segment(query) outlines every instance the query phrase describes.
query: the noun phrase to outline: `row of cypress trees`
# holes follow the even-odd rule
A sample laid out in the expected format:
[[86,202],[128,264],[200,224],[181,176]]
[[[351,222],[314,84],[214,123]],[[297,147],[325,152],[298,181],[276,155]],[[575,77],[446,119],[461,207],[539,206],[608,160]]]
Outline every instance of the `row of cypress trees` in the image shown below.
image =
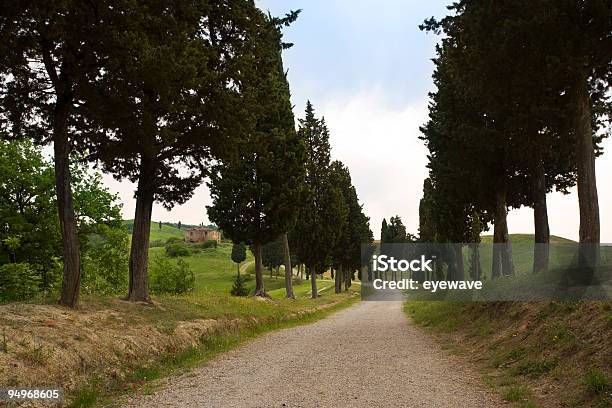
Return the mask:
[[431,242],[475,242],[490,221],[494,226],[493,277],[513,274],[513,269],[506,217],[509,209],[527,206],[534,208],[535,244],[533,270],[537,272],[549,268],[549,233],[546,194],[554,189],[564,193],[577,184],[580,212],[581,259],[591,265],[597,261],[596,245],[600,242],[599,208],[594,159],[602,153],[600,143],[606,134],[612,108],[609,91],[612,77],[612,3],[608,0],[553,0],[485,1],[461,0],[448,7],[452,14],[440,20],[427,19],[420,29],[444,35],[436,50],[434,80],[437,90],[430,94],[429,121],[421,128],[422,136],[429,150],[429,177],[425,182],[420,211],[420,239]]
[[[57,201],[63,249],[63,278],[60,304],[72,307],[78,304],[81,269],[80,249],[77,237],[70,169],[75,154],[118,179],[136,183],[136,206],[130,254],[128,300],[150,301],[148,286],[148,248],[153,202],[159,202],[169,209],[188,200],[197,186],[209,175],[215,203],[210,213],[231,238],[250,241],[257,247],[282,233],[291,231],[297,217],[296,207],[303,202],[304,179],[313,173],[305,170],[306,144],[295,130],[281,52],[292,44],[283,43],[281,29],[296,20],[299,10],[278,19],[257,9],[253,0],[179,0],[174,2],[111,0],[88,2],[57,0],[36,0],[25,2],[3,2],[0,6],[0,128],[2,138],[28,138],[39,144],[53,144]],[[258,294],[264,294],[263,285],[258,285]]]

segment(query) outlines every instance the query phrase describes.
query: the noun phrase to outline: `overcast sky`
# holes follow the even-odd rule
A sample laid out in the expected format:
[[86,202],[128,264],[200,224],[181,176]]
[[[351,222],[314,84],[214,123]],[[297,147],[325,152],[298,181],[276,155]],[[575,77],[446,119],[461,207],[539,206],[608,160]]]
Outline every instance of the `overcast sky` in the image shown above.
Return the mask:
[[[344,162],[349,168],[360,199],[371,222],[375,237],[379,237],[382,218],[397,215],[401,216],[409,231],[416,234],[418,230],[418,206],[422,193],[422,182],[427,175],[426,150],[419,138],[419,128],[427,119],[428,91],[433,89],[431,77],[436,36],[419,31],[418,26],[426,17],[445,15],[448,1],[384,0],[257,0],[258,6],[280,16],[291,9],[303,9],[300,17],[294,25],[285,31],[285,40],[296,44],[284,54],[285,67],[288,71],[296,117],[302,117],[307,98],[314,104],[317,114],[325,117],[331,132],[332,157]],[[556,235],[578,239],[578,213],[577,196],[574,190],[571,195],[549,194],[548,199],[551,232]],[[153,219],[196,224],[209,222],[204,208],[210,201],[207,187],[201,186],[187,203],[168,212],[159,205],[154,206]],[[602,227],[602,242],[612,242],[612,215],[609,210],[612,203],[612,156],[607,153],[597,161],[597,169]],[[533,233],[533,211],[528,208],[511,211],[508,222],[511,233]],[[123,210],[125,219],[133,218],[134,206],[133,196],[134,186],[126,182],[120,183],[105,175],[108,186],[119,194],[124,204]],[[608,139],[604,145],[607,151],[612,145]]]

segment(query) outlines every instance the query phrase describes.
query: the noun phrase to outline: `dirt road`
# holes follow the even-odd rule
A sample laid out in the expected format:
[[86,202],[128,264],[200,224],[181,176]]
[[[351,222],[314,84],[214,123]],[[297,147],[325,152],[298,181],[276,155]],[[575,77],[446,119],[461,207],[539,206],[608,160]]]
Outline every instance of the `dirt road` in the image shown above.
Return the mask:
[[203,367],[181,376],[169,379],[163,388],[154,394],[130,400],[127,407],[448,407],[497,407],[505,404],[491,393],[481,381],[479,376],[462,367],[460,361],[439,348],[428,336],[413,326],[403,314],[401,302],[363,302],[311,325],[292,328],[268,334],[232,351],[219,356]]

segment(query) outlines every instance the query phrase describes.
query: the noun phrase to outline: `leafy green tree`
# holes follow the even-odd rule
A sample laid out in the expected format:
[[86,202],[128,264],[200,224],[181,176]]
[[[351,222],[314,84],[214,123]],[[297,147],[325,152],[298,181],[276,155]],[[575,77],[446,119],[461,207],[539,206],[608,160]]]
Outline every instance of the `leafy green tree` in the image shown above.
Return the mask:
[[257,36],[261,22],[260,13],[253,3],[234,0],[223,2],[182,0],[170,3],[126,2],[106,25],[107,32],[101,37],[102,49],[99,56],[103,64],[96,72],[96,83],[84,90],[84,102],[80,109],[79,124],[91,153],[89,157],[118,179],[127,179],[137,184],[134,229],[131,243],[128,300],[149,302],[147,265],[152,205],[157,201],[169,209],[188,200],[207,172],[207,160],[222,153],[243,121],[242,98],[243,71],[248,71],[252,61],[251,55],[259,40]]
[[284,245],[283,237],[279,236],[278,238],[265,244],[262,248],[262,262],[264,267],[269,269],[271,278],[273,270],[279,271],[278,270],[282,264],[283,265],[285,260]]
[[180,294],[193,291],[195,283],[195,276],[188,263],[180,258],[175,264],[170,258],[163,256],[158,256],[153,259],[152,270],[151,288],[154,293],[163,294],[163,293]]
[[252,247],[255,259],[256,281],[255,296],[266,296],[263,278],[262,246],[290,230],[296,218],[302,190],[304,173],[304,142],[296,132],[286,77],[282,69],[281,49],[290,45],[281,42],[280,27],[288,25],[297,18],[298,12],[293,12],[282,18],[265,17],[259,34],[260,44],[255,53],[255,62],[243,86],[243,97],[250,121],[244,122],[240,137],[232,147],[232,154],[213,168],[209,183],[213,204],[207,208],[209,219],[217,224],[229,238],[235,241],[244,242]]
[[3,57],[0,63],[0,126],[8,137],[29,138],[40,143],[53,142],[56,203],[62,240],[64,271],[60,304],[75,308],[79,298],[81,264],[76,221],[71,185],[70,158],[72,147],[79,139],[77,132],[69,132],[70,127],[74,125],[74,109],[81,101],[80,93],[81,87],[98,67],[96,54],[99,50],[98,39],[106,35],[107,13],[111,11],[106,2],[85,3],[74,1],[45,0],[22,2],[1,2],[0,11],[0,53]]
[[[29,276],[35,277],[36,287],[22,286],[40,293],[47,293],[56,289],[61,256],[61,239],[58,216],[55,205],[53,165],[45,160],[40,150],[27,140],[10,142],[0,141],[0,246],[0,265],[8,263],[19,263],[26,266],[10,269],[15,273],[25,272],[24,283]],[[128,240],[120,217],[120,207],[116,203],[117,198],[102,185],[101,176],[76,163],[71,166],[77,233],[82,259],[82,273],[88,291],[109,292],[121,285],[121,281],[127,274],[125,259],[125,246]],[[22,298],[14,294],[10,298]]]

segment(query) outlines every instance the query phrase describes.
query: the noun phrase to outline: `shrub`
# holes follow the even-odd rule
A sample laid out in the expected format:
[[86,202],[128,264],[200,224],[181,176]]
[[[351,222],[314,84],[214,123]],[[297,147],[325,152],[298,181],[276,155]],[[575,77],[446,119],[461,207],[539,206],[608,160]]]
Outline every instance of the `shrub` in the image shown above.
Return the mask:
[[27,263],[12,263],[0,265],[0,303],[29,299],[41,292],[41,279],[39,273],[34,266]]
[[208,240],[203,242],[199,245],[202,249],[217,248],[218,244],[219,243],[215,240]]
[[247,296],[248,294],[248,290],[246,287],[245,282],[246,284],[246,279],[242,276],[241,275],[237,275],[234,280],[234,282],[231,291],[231,295],[236,296]]
[[162,247],[164,247],[166,243],[161,239],[157,239],[149,242],[149,248]]
[[102,234],[94,234],[90,237],[88,247],[82,257],[83,268],[82,285],[82,290],[86,293],[111,294],[122,292],[126,290],[128,281],[129,236],[124,230],[108,228],[102,229]]
[[172,236],[174,237],[170,237],[166,240],[166,244],[181,243],[185,242],[183,238]]
[[170,257],[175,257],[188,256],[190,255],[190,251],[188,247],[184,244],[180,243],[172,243],[166,245],[165,248],[166,255]]
[[151,290],[155,293],[164,293],[181,294],[193,290],[195,282],[195,276],[188,263],[181,259],[175,263],[165,256],[159,256],[154,258],[150,269],[151,277]]

